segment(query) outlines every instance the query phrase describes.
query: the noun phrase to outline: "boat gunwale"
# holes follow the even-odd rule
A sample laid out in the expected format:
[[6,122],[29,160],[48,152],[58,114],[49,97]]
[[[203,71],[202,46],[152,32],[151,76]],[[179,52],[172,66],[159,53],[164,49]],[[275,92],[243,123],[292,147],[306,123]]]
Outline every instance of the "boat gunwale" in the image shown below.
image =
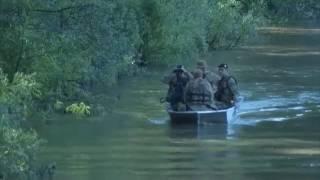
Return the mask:
[[235,109],[235,107],[229,107],[231,108],[220,110],[214,110],[198,111],[176,111],[168,110],[167,112],[170,114],[203,114],[218,113],[227,112]]

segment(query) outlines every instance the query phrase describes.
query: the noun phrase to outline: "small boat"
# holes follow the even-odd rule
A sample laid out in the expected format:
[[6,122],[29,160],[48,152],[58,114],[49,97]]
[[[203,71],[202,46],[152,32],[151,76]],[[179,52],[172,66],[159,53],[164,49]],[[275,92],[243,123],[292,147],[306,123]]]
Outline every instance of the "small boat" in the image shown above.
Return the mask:
[[168,113],[170,117],[171,123],[176,124],[192,124],[213,123],[222,123],[226,124],[231,123],[236,119],[236,111],[235,107],[229,107],[231,108],[220,110],[216,110],[196,111],[176,111],[168,110]]

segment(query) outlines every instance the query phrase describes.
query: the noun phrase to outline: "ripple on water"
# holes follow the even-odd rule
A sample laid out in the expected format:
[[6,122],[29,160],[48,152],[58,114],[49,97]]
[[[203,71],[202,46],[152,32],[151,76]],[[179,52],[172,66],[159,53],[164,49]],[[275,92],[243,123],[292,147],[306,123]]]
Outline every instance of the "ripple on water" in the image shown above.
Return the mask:
[[254,126],[258,124],[258,123],[265,122],[280,122],[285,121],[290,119],[294,119],[292,118],[279,117],[275,117],[273,118],[263,118],[259,119],[251,118],[245,118],[239,119],[236,123],[237,125],[241,125]]
[[[293,97],[286,98],[281,96],[268,96],[267,99],[264,99],[252,101],[246,101],[241,104],[241,109],[239,115],[241,119],[250,119],[250,121],[254,123],[264,121],[281,121],[298,118],[303,116],[307,113],[313,112],[312,110],[306,108],[307,104],[319,103],[320,99],[320,93],[316,92],[302,92]],[[315,107],[320,108],[320,104]],[[281,113],[283,116],[282,118]]]
[[298,100],[301,102],[305,102],[303,103],[310,102],[315,102],[315,103],[320,101],[320,93],[314,92],[304,92],[298,95]]
[[304,114],[296,114],[296,117],[300,117],[304,116]]
[[[250,125],[254,125],[258,123],[266,121],[279,122],[295,119],[299,118],[303,116],[308,112],[312,112],[312,110],[308,110],[304,105],[305,102],[297,102],[297,100],[293,98],[271,97],[272,98],[255,101],[246,101],[241,104],[241,109],[239,113],[240,119],[239,124]],[[306,97],[306,94],[301,96]]]
[[149,122],[156,125],[161,125],[165,124],[169,121],[169,117],[159,117],[161,118],[156,118],[148,119]]
[[258,110],[261,112],[266,112],[273,111],[277,111],[281,109],[279,108],[263,108]]
[[294,110],[302,110],[306,108],[302,106],[298,106],[296,107],[291,107],[287,109]]
[[319,168],[320,167],[320,163],[304,163],[300,166],[304,167],[309,168]]

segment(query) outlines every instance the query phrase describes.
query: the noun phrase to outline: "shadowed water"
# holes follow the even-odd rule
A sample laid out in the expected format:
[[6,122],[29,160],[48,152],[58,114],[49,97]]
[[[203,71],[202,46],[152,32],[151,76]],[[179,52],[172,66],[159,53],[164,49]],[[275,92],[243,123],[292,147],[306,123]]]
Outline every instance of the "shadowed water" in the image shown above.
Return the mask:
[[274,28],[262,30],[260,41],[232,51],[221,51],[213,53],[207,60],[212,67],[222,62],[228,63],[239,82],[241,93],[246,99],[241,105],[240,118],[232,125],[216,125],[212,124],[199,126],[170,126],[164,108],[158,101],[166,92],[166,86],[159,82],[162,71],[151,72],[145,77],[132,78],[129,82],[123,82],[118,91],[120,101],[115,104],[116,110],[104,116],[83,120],[68,116],[56,117],[57,121],[51,125],[40,128],[40,134],[49,140],[41,155],[43,161],[55,161],[57,165],[56,180],[84,180],[131,179],[144,180],[181,179],[185,180],[208,179],[231,179],[244,180],[257,179],[268,180],[272,178],[297,180],[304,179],[316,180],[320,179],[320,72],[320,43],[319,28],[315,27],[308,29],[301,27],[292,28]]

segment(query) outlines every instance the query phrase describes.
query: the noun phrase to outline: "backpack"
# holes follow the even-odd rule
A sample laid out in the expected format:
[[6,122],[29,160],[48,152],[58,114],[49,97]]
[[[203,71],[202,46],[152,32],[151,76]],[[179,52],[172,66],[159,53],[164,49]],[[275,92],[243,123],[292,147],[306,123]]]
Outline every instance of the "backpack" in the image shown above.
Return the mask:
[[175,104],[180,102],[184,102],[184,89],[188,81],[183,78],[178,76],[178,74],[176,74],[176,78],[177,78],[176,82],[174,84],[170,84],[169,90],[168,91],[168,95],[166,99],[168,103],[169,101],[171,104]]

